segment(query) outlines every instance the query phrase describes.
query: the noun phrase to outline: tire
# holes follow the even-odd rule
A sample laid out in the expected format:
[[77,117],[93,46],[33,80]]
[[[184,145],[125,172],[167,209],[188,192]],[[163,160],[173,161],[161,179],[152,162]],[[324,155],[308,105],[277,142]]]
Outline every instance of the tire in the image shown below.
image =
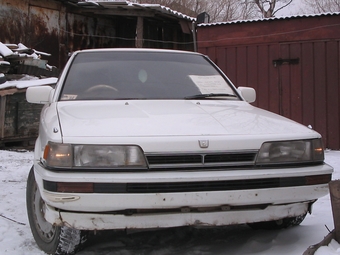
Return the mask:
[[38,189],[34,174],[34,168],[32,167],[29,173],[26,190],[26,203],[28,218],[32,234],[39,248],[48,254],[63,255],[71,255],[76,253],[83,245],[87,239],[87,234],[86,232],[64,226],[54,226],[45,220],[44,215],[44,210],[45,204]]
[[259,222],[253,223],[248,223],[248,227],[249,226],[253,229],[257,230],[258,229],[272,230],[279,229],[284,229],[286,228],[300,225],[305,218],[307,213],[304,214],[299,216],[286,218],[274,221]]

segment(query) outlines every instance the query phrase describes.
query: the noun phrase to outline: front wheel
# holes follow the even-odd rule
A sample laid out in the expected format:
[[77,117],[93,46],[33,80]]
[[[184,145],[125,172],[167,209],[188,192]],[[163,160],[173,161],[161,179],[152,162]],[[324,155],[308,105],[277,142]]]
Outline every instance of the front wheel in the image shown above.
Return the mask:
[[274,221],[259,222],[253,223],[248,223],[249,226],[253,229],[265,229],[269,230],[278,229],[282,229],[295,226],[300,225],[305,218],[307,213],[300,215],[299,216],[286,218]]
[[63,255],[68,255],[75,254],[85,242],[87,238],[86,232],[64,226],[63,227],[55,226],[46,221],[44,217],[45,203],[41,197],[34,175],[34,169],[32,166],[28,177],[26,191],[26,202],[28,218],[32,234],[39,248],[48,254]]

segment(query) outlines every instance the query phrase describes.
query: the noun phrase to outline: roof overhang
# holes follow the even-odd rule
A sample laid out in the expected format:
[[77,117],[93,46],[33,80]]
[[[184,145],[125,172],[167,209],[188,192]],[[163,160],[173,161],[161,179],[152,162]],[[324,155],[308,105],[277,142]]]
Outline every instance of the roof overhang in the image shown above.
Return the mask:
[[79,7],[81,12],[93,13],[97,15],[116,16],[125,16],[148,17],[157,17],[155,16],[166,18],[182,20],[193,22],[197,19],[196,18],[188,16],[182,13],[173,10],[167,7],[157,4],[141,4],[133,3],[129,1],[113,0],[105,0],[107,1],[99,0],[84,0],[80,1],[74,0],[58,0],[76,7]]
[[237,20],[225,22],[209,23],[204,23],[198,24],[198,27],[211,27],[223,25],[230,25],[237,24],[252,23],[269,22],[279,20],[283,20],[300,19],[311,18],[329,16],[340,16],[340,12],[336,12],[332,13],[328,13],[310,14],[306,14],[289,16],[275,17],[269,18],[265,18],[249,20]]

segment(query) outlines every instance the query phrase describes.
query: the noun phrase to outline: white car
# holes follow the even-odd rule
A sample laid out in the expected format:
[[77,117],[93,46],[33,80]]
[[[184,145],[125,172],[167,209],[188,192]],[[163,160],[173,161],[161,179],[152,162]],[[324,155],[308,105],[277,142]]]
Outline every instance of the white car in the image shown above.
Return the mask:
[[34,152],[34,164],[29,174],[27,188],[27,210],[32,233],[39,247],[45,252],[55,254],[72,254],[85,242],[87,232],[93,230],[163,228],[181,226],[215,226],[246,223],[255,228],[283,228],[300,224],[316,200],[328,193],[328,185],[333,171],[332,167],[324,163],[324,152],[320,134],[302,125],[249,104],[255,101],[256,95],[252,88],[242,87],[236,88],[217,66],[205,56],[198,53],[166,50],[138,49],[98,49],[75,52],[68,62],[55,87],[45,86],[28,88],[26,95],[28,102],[45,104],[41,114],[40,129]]

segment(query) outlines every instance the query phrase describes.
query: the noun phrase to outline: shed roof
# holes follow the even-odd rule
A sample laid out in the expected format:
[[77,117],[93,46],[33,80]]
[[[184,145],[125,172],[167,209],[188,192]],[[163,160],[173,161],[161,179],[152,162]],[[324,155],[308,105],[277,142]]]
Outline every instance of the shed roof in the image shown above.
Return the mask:
[[157,15],[171,17],[169,18],[184,19],[190,21],[195,21],[196,19],[177,11],[172,10],[168,7],[163,6],[159,4],[140,4],[134,3],[130,1],[114,0],[58,0],[62,2],[65,2],[74,6],[80,7],[88,11],[95,13],[99,15],[113,15],[140,16],[144,16],[151,17]]
[[335,13],[331,13],[311,14],[307,14],[290,16],[276,17],[270,18],[266,18],[247,20],[237,20],[225,22],[211,23],[204,23],[197,25],[201,27],[212,26],[225,25],[230,24],[249,23],[262,22],[266,22],[276,20],[282,20],[297,19],[314,17],[331,16],[340,16],[340,12],[333,12]]

